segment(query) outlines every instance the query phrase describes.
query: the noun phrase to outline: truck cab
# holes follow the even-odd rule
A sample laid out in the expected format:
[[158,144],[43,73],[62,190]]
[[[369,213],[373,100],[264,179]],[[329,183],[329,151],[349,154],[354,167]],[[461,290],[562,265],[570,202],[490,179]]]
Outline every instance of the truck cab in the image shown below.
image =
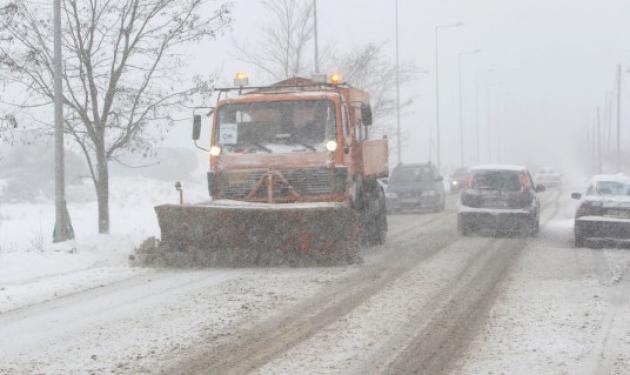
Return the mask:
[[[388,158],[387,139],[369,139],[372,115],[367,93],[339,83],[318,83],[310,79],[294,78],[267,87],[241,88],[238,96],[219,99],[213,112],[210,145],[210,168],[208,173],[209,193],[215,199],[224,199],[272,203],[315,202],[348,202],[356,206],[362,206],[370,189],[379,189],[375,179],[388,176]],[[225,91],[226,96],[233,91]]]

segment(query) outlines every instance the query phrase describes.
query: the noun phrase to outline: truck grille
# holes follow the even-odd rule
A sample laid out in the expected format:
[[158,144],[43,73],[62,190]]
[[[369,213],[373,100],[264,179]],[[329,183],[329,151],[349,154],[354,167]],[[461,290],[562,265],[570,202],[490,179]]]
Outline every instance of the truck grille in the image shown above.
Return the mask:
[[[289,183],[299,194],[304,196],[325,195],[332,193],[333,179],[330,169],[322,168],[316,169],[307,169],[281,170],[280,172]],[[244,199],[254,187],[266,171],[235,171],[225,173],[221,175],[219,189],[223,198],[230,199]],[[345,191],[345,184],[346,174],[344,169],[337,169],[337,192]],[[274,191],[274,197],[278,198],[289,196],[289,189],[284,188],[281,184],[276,183]],[[267,197],[267,189],[266,184],[258,189],[257,198],[263,198]]]

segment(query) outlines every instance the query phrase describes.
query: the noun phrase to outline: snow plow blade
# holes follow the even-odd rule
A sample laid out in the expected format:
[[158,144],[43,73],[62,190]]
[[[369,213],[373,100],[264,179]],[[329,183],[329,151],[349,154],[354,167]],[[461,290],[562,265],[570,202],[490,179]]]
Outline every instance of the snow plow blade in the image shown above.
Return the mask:
[[271,204],[219,201],[197,205],[163,205],[155,207],[161,231],[161,241],[157,241],[152,245],[143,244],[137,251],[137,262],[147,265],[186,267],[224,266],[236,267],[256,265],[263,266],[299,266],[340,265],[361,262],[359,251],[360,242],[358,214],[352,209],[339,203],[313,203]]

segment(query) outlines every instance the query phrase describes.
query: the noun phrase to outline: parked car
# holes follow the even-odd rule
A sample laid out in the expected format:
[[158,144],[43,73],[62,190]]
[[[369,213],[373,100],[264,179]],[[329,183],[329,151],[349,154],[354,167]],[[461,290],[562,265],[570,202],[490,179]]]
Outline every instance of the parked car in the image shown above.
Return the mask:
[[535,178],[536,183],[542,184],[546,187],[560,187],[562,182],[562,177],[561,173],[557,170],[553,168],[546,167],[544,168],[540,168],[537,172]]
[[472,167],[460,197],[458,217],[458,231],[465,236],[474,231],[491,229],[496,232],[511,234],[537,235],[539,229],[540,203],[536,193],[544,191],[545,187],[541,185],[535,186],[532,177],[526,167],[502,165]]
[[468,174],[469,169],[465,167],[460,167],[455,170],[451,175],[449,184],[451,193],[459,193],[462,189],[464,185],[465,179]]
[[574,230],[576,247],[581,247],[594,242],[613,242],[617,244],[630,241],[630,177],[622,175],[599,175],[592,178],[584,195],[580,193],[572,193],[572,199],[582,200],[576,213]]
[[387,206],[389,211],[396,211],[414,209],[431,209],[437,212],[443,210],[445,206],[445,190],[443,179],[436,167],[430,163],[422,164],[402,164],[394,168],[390,176],[386,192]]

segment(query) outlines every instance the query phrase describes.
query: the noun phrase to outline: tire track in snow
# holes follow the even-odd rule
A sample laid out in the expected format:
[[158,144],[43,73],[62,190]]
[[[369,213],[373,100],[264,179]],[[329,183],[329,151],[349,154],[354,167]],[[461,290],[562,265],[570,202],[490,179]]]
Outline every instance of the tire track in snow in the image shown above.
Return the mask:
[[[419,263],[437,253],[457,240],[455,229],[455,214],[446,213],[419,230],[407,232],[393,243],[388,243],[382,250],[388,254],[381,262],[367,265],[329,290],[305,302],[282,317],[269,320],[250,330],[236,335],[240,339],[216,345],[212,343],[178,362],[164,373],[206,374],[210,373],[223,374],[240,374],[247,373],[263,365],[297,345],[352,311],[363,303],[369,298],[412,269]],[[423,238],[424,248],[420,249],[416,248],[419,238],[424,235],[431,238]]]
[[[473,339],[476,332],[485,321],[500,292],[503,282],[530,240],[524,239],[512,240],[502,239],[489,245],[485,254],[471,262],[455,281],[450,290],[446,289],[440,303],[435,304],[431,312],[417,317],[417,322],[422,328],[409,345],[388,364],[385,373],[390,374],[410,373],[427,374],[436,374],[447,373]],[[550,200],[543,202],[542,214],[543,226],[559,212],[559,192]]]

